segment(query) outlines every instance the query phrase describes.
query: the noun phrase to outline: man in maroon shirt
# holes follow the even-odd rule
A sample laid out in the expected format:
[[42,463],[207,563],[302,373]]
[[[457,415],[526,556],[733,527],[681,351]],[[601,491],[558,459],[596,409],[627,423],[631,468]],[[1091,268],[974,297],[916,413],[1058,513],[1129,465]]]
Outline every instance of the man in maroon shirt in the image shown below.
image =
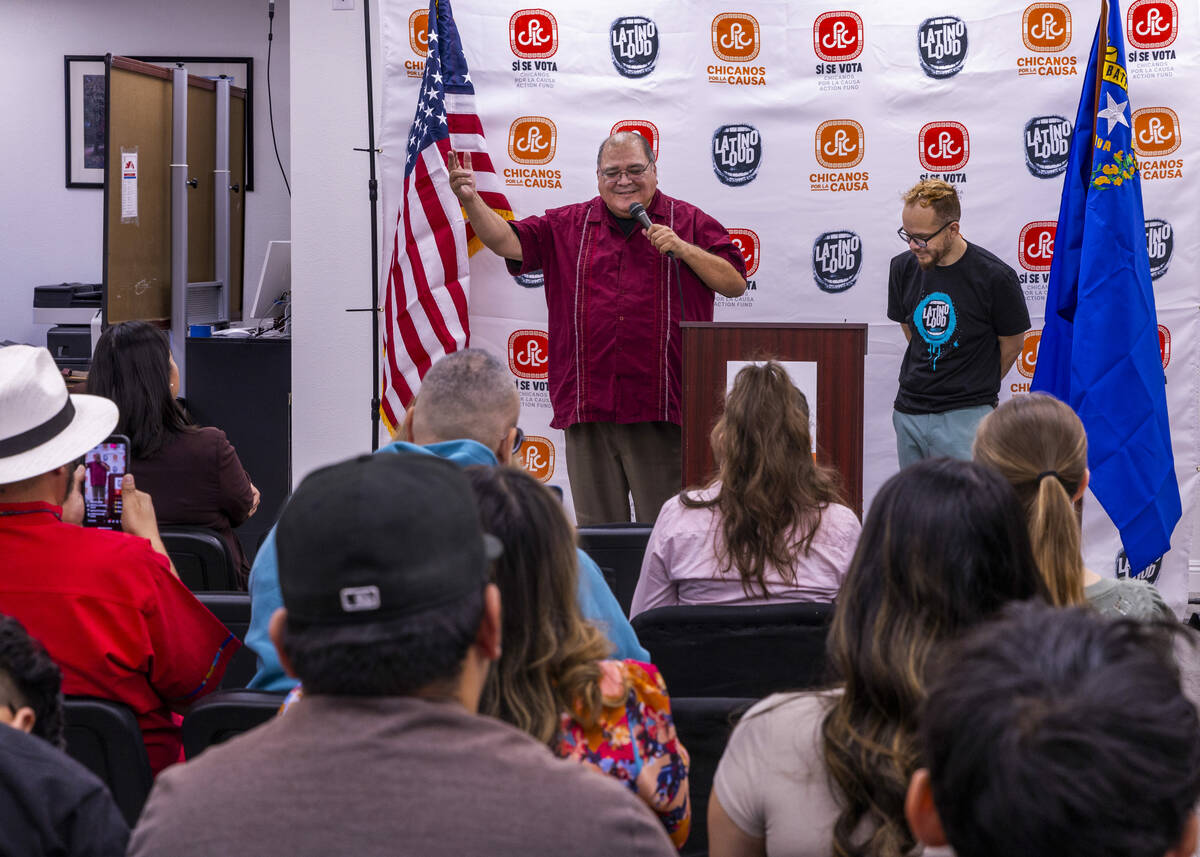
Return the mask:
[[[448,156],[449,181],[477,235],[490,250],[506,259],[512,275],[542,269],[549,317],[549,387],[554,414],[551,427],[565,429],[567,463],[577,517],[581,525],[629,520],[629,496],[632,492],[638,521],[653,522],[662,504],[680,489],[681,355],[679,320],[712,321],[714,292],[733,298],[745,292],[744,260],[722,225],[697,208],[658,191],[654,153],[643,136],[625,131],[604,140],[597,157],[598,196],[589,201],[553,209],[509,224],[487,205],[477,191],[469,153]],[[643,230],[629,210],[636,203],[644,207],[653,225]]]

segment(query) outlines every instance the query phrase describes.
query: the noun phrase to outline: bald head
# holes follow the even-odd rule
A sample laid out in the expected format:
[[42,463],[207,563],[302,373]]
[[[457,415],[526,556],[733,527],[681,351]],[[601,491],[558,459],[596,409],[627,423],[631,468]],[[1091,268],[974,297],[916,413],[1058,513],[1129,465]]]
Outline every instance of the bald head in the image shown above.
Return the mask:
[[443,357],[426,373],[416,400],[412,418],[413,442],[423,445],[444,441],[467,439],[475,440],[494,450],[518,420],[520,405],[515,385],[506,367],[490,354],[478,349],[465,349]]
[[631,131],[624,131],[608,136],[601,144],[597,156],[597,168],[599,169],[605,150],[611,146],[620,146],[632,144],[638,145],[641,149],[648,162],[653,163],[655,160],[653,150],[648,140],[641,134]]

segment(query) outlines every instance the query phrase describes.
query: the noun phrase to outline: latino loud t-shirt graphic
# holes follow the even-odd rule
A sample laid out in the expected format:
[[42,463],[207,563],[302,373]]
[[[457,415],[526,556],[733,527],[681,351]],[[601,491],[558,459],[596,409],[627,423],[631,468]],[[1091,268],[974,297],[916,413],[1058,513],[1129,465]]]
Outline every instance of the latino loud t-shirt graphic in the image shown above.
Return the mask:
[[933,292],[920,301],[912,314],[913,328],[926,344],[931,371],[936,371],[938,361],[945,346],[957,347],[957,342],[952,341],[957,330],[957,319],[953,302],[948,294],[941,292]]

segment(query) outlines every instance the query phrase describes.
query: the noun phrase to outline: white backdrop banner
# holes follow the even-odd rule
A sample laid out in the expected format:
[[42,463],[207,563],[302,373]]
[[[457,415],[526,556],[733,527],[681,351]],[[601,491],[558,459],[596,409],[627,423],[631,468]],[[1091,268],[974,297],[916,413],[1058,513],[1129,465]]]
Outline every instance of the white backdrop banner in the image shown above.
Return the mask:
[[[923,177],[941,177],[962,194],[962,234],[1007,261],[1020,275],[1034,325],[1020,359],[1002,385],[1001,399],[1026,393],[1036,358],[1068,142],[1100,3],[1009,3],[993,0],[827,5],[809,2],[554,2],[538,8],[509,2],[459,0],[454,9],[493,159],[518,218],[596,195],[595,154],[600,141],[616,128],[637,130],[653,142],[662,190],[697,205],[727,226],[746,256],[750,289],[738,299],[717,298],[717,320],[869,323],[865,386],[864,495],[868,500],[897,467],[890,413],[904,337],[886,317],[888,262],[906,248],[896,237],[903,191]],[[1166,557],[1156,568],[1131,570],[1155,580],[1173,607],[1184,609],[1197,487],[1198,433],[1197,208],[1189,192],[1197,117],[1197,0],[1135,0],[1123,3],[1135,148],[1142,163],[1147,243],[1153,269],[1176,463],[1185,511]],[[522,399],[525,465],[542,480],[568,490],[561,432],[549,428],[546,309],[538,277],[509,278],[500,260],[484,250],[472,258],[472,343],[506,359]],[[383,200],[385,221],[394,229],[403,148],[423,67],[427,7],[417,2],[383,0],[382,37],[384,60]],[[1086,561],[1101,575],[1126,574],[1115,529],[1090,495],[1085,504]]]

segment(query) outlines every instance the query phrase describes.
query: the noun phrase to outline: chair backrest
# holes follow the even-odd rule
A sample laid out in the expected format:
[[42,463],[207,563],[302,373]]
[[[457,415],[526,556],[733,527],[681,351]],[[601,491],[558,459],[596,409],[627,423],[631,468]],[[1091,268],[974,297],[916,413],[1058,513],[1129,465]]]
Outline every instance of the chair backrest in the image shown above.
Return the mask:
[[152,776],[141,732],[133,711],[123,704],[96,698],[67,696],[64,700],[65,730],[68,754],[89,769],[106,784],[116,804],[130,827],[134,826],[147,797],[152,783]]
[[756,700],[748,698],[673,697],[670,703],[678,735],[689,755],[689,788],[692,811],[691,832],[685,846],[681,851],[681,857],[701,857],[708,854],[707,809],[717,766],[736,721]]
[[208,747],[218,744],[260,725],[275,716],[286,694],[247,690],[220,690],[196,702],[185,715],[182,730],[182,735],[186,758],[191,759]]
[[582,527],[578,529],[579,545],[599,566],[623,611],[628,615],[640,573],[643,558],[653,527],[642,523],[619,523]]
[[[244,592],[210,592],[200,591],[194,593],[197,599],[205,606],[240,640],[244,643],[251,619],[251,603],[249,594]],[[228,665],[220,686],[223,689],[245,688],[257,671],[257,658],[253,651],[243,646],[234,656]]]
[[232,554],[226,541],[213,530],[201,527],[175,525],[160,528],[160,534],[167,551],[183,583],[194,591],[211,591],[234,590],[239,587]]
[[662,674],[672,696],[702,697],[707,696],[760,698],[774,692],[816,687],[826,679],[825,644],[833,605],[820,603],[783,603],[758,606],[681,606],[656,608],[637,615],[630,624]]

